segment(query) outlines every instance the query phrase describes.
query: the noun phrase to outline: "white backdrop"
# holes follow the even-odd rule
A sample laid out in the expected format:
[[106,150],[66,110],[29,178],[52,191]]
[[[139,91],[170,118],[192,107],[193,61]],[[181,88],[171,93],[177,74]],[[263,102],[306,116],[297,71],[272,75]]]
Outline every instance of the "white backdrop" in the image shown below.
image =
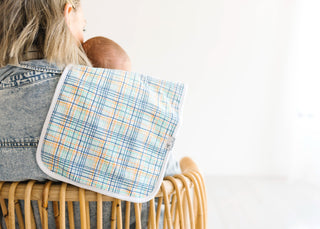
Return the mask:
[[319,12],[320,4],[319,0],[297,0],[294,21],[294,27],[292,35],[293,39],[291,43],[286,84],[287,97],[284,101],[288,102],[285,107],[285,112],[283,117],[287,118],[288,125],[291,129],[287,136],[289,136],[286,149],[287,149],[289,156],[291,152],[289,167],[289,176],[293,181],[300,180],[305,180],[320,185],[320,110],[319,102],[320,100],[320,92],[319,88],[320,82],[320,71],[319,67],[320,59],[320,32],[319,28],[320,16]]
[[115,1],[95,0],[83,0],[83,6],[87,20],[86,38],[98,35],[109,37],[119,43],[128,53],[132,60],[134,71],[145,73],[161,78],[186,82],[189,88],[184,107],[183,122],[173,151],[179,158],[185,155],[193,157],[206,174],[227,175],[285,175],[288,168],[288,156],[281,143],[285,133],[283,121],[284,81],[286,77],[286,67],[291,34],[293,0],[174,0],[119,0]]

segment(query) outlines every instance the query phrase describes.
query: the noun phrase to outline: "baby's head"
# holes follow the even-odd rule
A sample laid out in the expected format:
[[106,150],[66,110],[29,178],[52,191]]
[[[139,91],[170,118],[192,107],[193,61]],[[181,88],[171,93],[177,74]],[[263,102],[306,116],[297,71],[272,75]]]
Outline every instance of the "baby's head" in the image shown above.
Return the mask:
[[93,66],[96,67],[124,70],[127,71],[131,71],[131,62],[129,57],[125,51],[116,43],[108,38],[102,37],[95,37],[86,41],[83,45],[85,51]]

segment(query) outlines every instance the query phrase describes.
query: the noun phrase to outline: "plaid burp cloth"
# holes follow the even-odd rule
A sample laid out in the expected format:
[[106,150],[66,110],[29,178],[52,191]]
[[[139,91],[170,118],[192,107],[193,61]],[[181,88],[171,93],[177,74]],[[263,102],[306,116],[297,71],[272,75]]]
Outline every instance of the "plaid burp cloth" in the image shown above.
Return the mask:
[[159,190],[165,171],[169,153],[173,145],[176,131],[180,120],[181,106],[185,89],[184,84],[162,80],[136,73],[116,70],[78,66],[68,66],[64,71],[59,81],[41,135],[37,151],[37,163],[44,172],[53,178],[87,189],[124,200],[135,202],[145,202],[154,197]]

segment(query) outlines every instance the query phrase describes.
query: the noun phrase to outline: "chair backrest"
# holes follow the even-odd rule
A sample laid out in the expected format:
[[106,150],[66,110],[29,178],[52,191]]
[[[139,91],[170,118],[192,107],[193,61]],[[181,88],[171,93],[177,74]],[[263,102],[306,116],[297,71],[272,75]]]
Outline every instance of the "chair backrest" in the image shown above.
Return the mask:
[[[0,200],[1,210],[5,220],[5,224],[7,228],[14,229],[17,219],[19,228],[36,228],[35,218],[35,214],[39,214],[42,228],[49,228],[48,221],[48,204],[51,200],[54,214],[56,228],[66,228],[66,222],[68,221],[69,228],[75,228],[75,222],[73,204],[75,202],[79,202],[80,208],[80,220],[81,228],[90,228],[90,220],[89,202],[96,202],[96,224],[97,228],[102,228],[103,222],[103,202],[107,201],[112,203],[112,207],[110,223],[111,228],[130,228],[131,209],[132,203],[123,201],[96,193],[92,191],[82,189],[66,183],[49,181],[44,183],[33,181],[25,182],[0,182]],[[203,177],[195,163],[189,158],[183,158],[180,162],[182,173],[173,177],[166,177],[163,182],[159,191],[155,198],[148,202],[148,228],[156,229],[159,228],[159,224],[163,224],[163,228],[193,228],[201,229],[206,228],[207,220],[207,200],[205,186]],[[141,212],[142,204],[133,203],[136,228],[141,228]],[[33,211],[31,205],[32,200],[37,202],[39,211]],[[24,214],[21,207],[18,200],[24,200]],[[164,207],[164,216],[161,221],[161,213]],[[66,220],[66,208],[67,210],[68,219]]]

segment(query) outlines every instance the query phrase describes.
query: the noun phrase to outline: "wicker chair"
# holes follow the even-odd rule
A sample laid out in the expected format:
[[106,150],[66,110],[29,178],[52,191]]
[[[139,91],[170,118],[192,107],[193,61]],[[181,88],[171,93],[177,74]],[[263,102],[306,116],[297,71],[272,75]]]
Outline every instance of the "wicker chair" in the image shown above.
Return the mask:
[[[4,216],[6,226],[11,229],[15,229],[15,220],[17,219],[20,228],[36,228],[34,213],[31,206],[31,200],[36,200],[38,204],[42,228],[48,228],[48,202],[52,201],[53,210],[55,218],[56,228],[66,228],[66,203],[67,205],[69,228],[75,228],[74,218],[73,201],[79,201],[80,205],[80,210],[81,228],[90,228],[89,201],[96,201],[97,211],[97,228],[102,228],[103,211],[102,206],[103,201],[112,201],[111,228],[129,228],[130,210],[131,202],[126,202],[122,205],[120,200],[79,188],[69,184],[58,182],[50,182],[42,183],[34,181],[26,182],[0,182],[0,200],[1,210]],[[154,199],[149,201],[148,228],[157,229],[159,225],[161,209],[164,207],[163,228],[195,228],[199,229],[206,228],[207,220],[207,207],[206,192],[203,177],[195,163],[191,159],[186,157],[180,161],[182,174],[171,177],[166,177],[163,182],[160,190]],[[141,228],[141,204],[134,203],[134,213],[136,221],[136,228]],[[24,214],[23,214],[19,200],[24,200]],[[125,214],[122,213],[121,205],[125,206]]]

